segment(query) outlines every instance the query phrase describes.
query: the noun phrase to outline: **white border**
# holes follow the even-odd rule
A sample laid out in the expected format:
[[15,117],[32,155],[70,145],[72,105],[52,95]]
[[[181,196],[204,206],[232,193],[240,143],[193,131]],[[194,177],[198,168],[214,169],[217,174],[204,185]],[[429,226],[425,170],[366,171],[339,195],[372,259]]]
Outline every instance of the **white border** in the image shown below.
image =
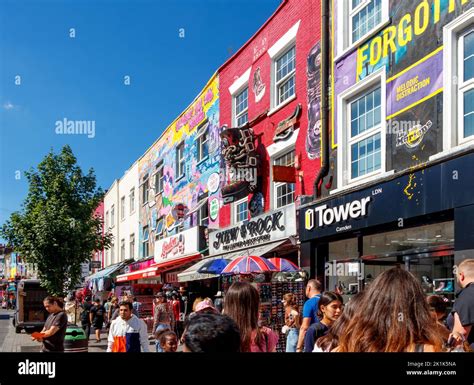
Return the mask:
[[251,66],[237,79],[234,82],[229,88],[229,93],[233,96],[243,88],[249,81],[252,66]]
[[290,29],[267,50],[268,54],[272,60],[277,56],[290,45],[295,41],[301,20],[298,20]]

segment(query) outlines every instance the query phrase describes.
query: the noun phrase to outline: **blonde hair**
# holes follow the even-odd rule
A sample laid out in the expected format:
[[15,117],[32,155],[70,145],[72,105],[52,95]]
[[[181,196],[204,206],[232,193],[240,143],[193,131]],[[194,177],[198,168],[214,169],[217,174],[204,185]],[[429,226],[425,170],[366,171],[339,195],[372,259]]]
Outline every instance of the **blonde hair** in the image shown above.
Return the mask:
[[201,297],[197,297],[193,303],[192,310],[194,312],[196,308],[196,307],[199,303],[203,301],[203,298]]
[[474,259],[464,259],[458,266],[458,271],[459,273],[462,272],[467,276],[471,278],[474,278]]

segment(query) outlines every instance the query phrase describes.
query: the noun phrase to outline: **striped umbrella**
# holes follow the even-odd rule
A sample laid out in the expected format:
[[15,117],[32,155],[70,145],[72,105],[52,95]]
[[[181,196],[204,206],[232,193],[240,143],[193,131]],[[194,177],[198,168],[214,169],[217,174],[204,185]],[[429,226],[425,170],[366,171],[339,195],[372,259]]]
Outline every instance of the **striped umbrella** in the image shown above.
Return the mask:
[[278,271],[283,272],[293,272],[298,271],[300,270],[297,265],[290,261],[286,259],[282,258],[270,258],[269,261],[276,267]]
[[222,270],[222,274],[236,274],[241,273],[245,274],[252,273],[259,273],[273,271],[277,271],[277,268],[270,262],[266,258],[257,256],[242,256],[235,259],[231,262]]

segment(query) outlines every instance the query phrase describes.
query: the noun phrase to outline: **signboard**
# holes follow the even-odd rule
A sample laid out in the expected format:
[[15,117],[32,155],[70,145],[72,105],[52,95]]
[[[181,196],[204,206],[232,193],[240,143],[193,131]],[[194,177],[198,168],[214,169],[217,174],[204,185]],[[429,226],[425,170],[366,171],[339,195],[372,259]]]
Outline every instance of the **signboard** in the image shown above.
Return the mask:
[[101,261],[97,261],[94,260],[90,261],[90,268],[93,269],[100,269],[102,265]]
[[83,279],[88,276],[89,276],[90,273],[89,262],[83,262],[85,263],[81,263],[81,275],[82,279]]
[[292,183],[296,183],[296,170],[294,167],[284,166],[274,165],[272,166],[273,174],[273,181],[275,182]]
[[180,233],[155,242],[154,257],[154,261],[157,263],[161,263],[175,259],[181,258],[185,256],[199,253],[202,248],[204,239],[203,228],[199,226],[196,226]]
[[222,230],[211,232],[209,235],[210,240],[209,249],[210,256],[232,251],[260,245],[266,243],[284,239],[296,235],[296,218],[295,205],[291,204],[275,211],[268,212],[237,225]]

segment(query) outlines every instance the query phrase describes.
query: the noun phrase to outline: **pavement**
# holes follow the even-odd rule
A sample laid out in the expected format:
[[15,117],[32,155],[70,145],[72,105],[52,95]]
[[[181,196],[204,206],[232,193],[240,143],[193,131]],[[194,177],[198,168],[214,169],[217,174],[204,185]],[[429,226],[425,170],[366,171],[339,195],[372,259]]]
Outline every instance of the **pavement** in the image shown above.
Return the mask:
[[[12,323],[12,319],[14,312],[13,310],[8,310],[0,309],[0,352],[39,352],[40,350],[41,344],[36,341],[31,341],[31,336],[23,330],[21,333],[16,333]],[[106,352],[107,346],[107,332],[104,330],[101,331],[101,342],[97,343],[95,339],[95,334],[92,328],[91,332],[88,351],[97,353]],[[155,344],[154,340],[150,340],[150,351],[155,353]]]

